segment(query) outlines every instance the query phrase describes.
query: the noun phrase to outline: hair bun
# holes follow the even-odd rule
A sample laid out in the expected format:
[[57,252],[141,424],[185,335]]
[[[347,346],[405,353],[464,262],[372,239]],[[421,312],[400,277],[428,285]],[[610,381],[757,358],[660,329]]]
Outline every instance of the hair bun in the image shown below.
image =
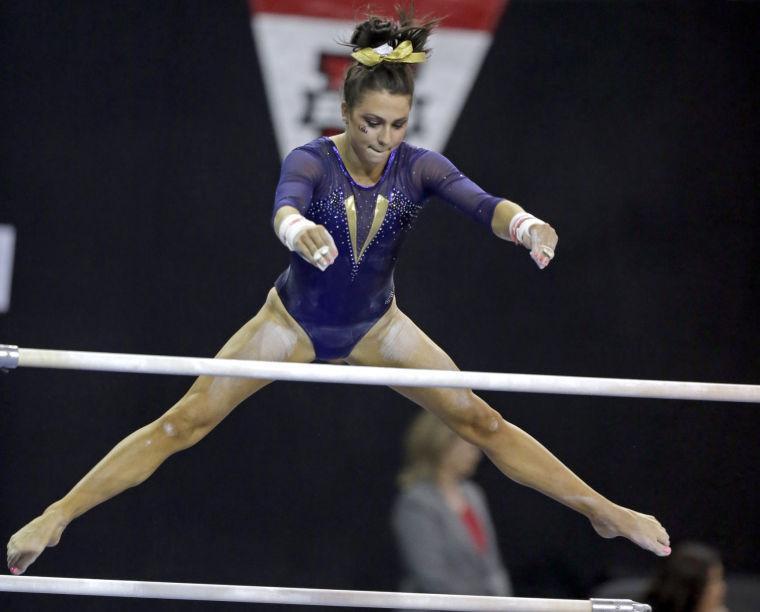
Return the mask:
[[[400,44],[405,41],[410,41],[414,53],[430,53],[425,46],[429,35],[438,24],[438,20],[428,17],[420,21],[414,19],[414,3],[410,0],[407,10],[397,6],[397,20],[371,15],[364,21],[357,24],[348,42],[340,42],[346,46],[352,47],[354,51],[367,48],[374,49],[386,44],[395,49]],[[382,62],[369,66],[357,61],[347,70],[342,89],[343,100],[350,108],[354,108],[366,91],[386,91],[392,94],[414,97],[414,73],[413,64],[401,62],[397,63]]]
[[398,25],[391,21],[374,16],[357,25],[350,40],[350,44],[357,48],[372,47],[376,47],[385,43],[389,43],[393,46],[396,38],[398,37]]

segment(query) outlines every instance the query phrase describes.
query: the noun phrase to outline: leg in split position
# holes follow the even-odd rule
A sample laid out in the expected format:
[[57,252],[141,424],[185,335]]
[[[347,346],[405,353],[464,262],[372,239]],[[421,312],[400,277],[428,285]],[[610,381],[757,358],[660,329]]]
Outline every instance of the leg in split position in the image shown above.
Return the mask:
[[[125,438],[65,496],[12,536],[7,547],[8,566],[13,573],[23,573],[47,547],[57,545],[63,531],[72,520],[96,505],[145,480],[171,455],[200,441],[241,402],[270,381],[260,380],[200,377],[185,396],[161,417]],[[669,555],[669,537],[656,518],[618,506],[591,489],[530,435],[506,421],[480,398],[467,389],[397,388],[400,393],[438,416],[463,438],[481,448],[499,469],[511,479],[537,490],[583,514],[602,537],[622,536],[659,555]],[[454,362],[394,305],[353,349],[347,360],[352,364],[456,370]],[[217,357],[306,362],[314,360],[314,350],[308,337],[285,310],[273,290],[261,311],[226,343]]]
[[[401,394],[438,416],[463,438],[479,447],[503,473],[516,482],[531,487],[586,516],[599,535],[608,538],[623,536],[641,547],[661,556],[669,555],[670,551],[668,534],[655,518],[614,504],[586,484],[529,434],[504,420],[501,415],[470,390],[435,388],[405,388],[395,389]],[[360,365],[453,370],[457,369],[450,357],[431,340],[394,305],[357,345],[349,358],[349,362]]]
[[[65,496],[48,507],[44,512],[13,535],[7,546],[7,564],[12,573],[22,574],[47,547],[57,545],[63,531],[72,520],[100,503],[145,480],[170,456],[197,443],[228,415],[239,403],[270,382],[251,379],[200,377],[176,404],[162,416],[128,436],[115,447]],[[263,308],[228,341],[218,354],[218,358],[302,362],[309,362],[315,358],[310,339],[285,310],[276,294],[272,289]]]

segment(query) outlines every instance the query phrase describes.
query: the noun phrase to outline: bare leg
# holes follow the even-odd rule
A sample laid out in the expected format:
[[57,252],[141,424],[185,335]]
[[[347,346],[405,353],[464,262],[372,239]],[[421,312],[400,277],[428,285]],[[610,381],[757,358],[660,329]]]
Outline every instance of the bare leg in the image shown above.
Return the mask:
[[[464,439],[478,446],[505,475],[519,483],[535,489],[586,516],[599,535],[608,538],[623,536],[643,548],[662,556],[670,554],[668,534],[655,518],[619,506],[606,499],[586,484],[529,434],[507,422],[484,401],[470,390],[458,389],[396,387],[396,391],[438,416]],[[457,369],[451,358],[432,341],[394,305],[355,348],[347,360],[352,364],[451,370]]]
[[[162,416],[128,436],[115,447],[65,496],[48,507],[43,513],[12,536],[7,546],[7,564],[13,573],[21,574],[33,563],[46,547],[57,545],[63,531],[72,520],[98,504],[144,481],[170,456],[197,443],[230,413],[239,403],[271,381],[250,379],[199,377],[180,400]],[[308,362],[315,358],[310,339],[285,310],[273,289],[259,313],[239,330],[224,346],[218,354],[218,358]]]

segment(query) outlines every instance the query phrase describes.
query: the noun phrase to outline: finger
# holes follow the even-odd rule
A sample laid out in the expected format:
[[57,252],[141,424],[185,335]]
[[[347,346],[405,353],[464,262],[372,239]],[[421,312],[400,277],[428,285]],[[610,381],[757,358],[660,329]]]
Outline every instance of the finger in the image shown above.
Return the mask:
[[325,258],[328,256],[329,252],[329,246],[325,245],[320,247],[315,251],[313,255],[315,259],[320,258]]
[[542,253],[536,253],[533,251],[529,254],[536,264],[541,270],[547,267],[551,261],[551,259]]
[[320,236],[322,240],[322,244],[328,246],[328,252],[327,256],[331,264],[336,259],[339,253],[337,248],[331,235],[327,229],[323,226],[317,226],[320,231]]
[[547,224],[542,229],[540,244],[548,246],[555,250],[558,242],[558,236],[556,232],[553,227]]
[[530,232],[531,246],[539,245],[540,246],[547,246],[553,249],[555,249],[558,242],[558,237],[556,232],[553,227],[548,224],[543,224],[531,228]]
[[539,254],[545,257],[550,261],[554,259],[555,255],[555,251],[552,247],[545,245],[541,245],[539,248]]
[[301,253],[308,259],[319,247],[309,231],[305,231],[300,235],[296,241],[296,245]]
[[530,252],[532,259],[542,268],[549,264],[555,255],[554,249],[550,246],[539,242],[537,242]]
[[323,271],[332,263],[327,256],[329,252],[329,247],[325,245],[316,250],[313,254],[312,257],[315,263],[320,270]]
[[327,267],[327,263],[323,260],[323,256],[318,254],[320,247],[314,239],[310,232],[306,230],[298,239],[297,244],[300,255],[308,262],[323,270]]
[[322,226],[316,226],[307,230],[304,240],[311,258],[310,260],[322,270],[333,263],[338,253],[331,236],[327,230]]
[[315,249],[310,250],[309,261],[312,263],[322,271],[323,271],[334,262],[329,257],[329,246],[326,245],[318,246],[316,241],[314,241]]
[[[318,247],[314,254],[315,262],[320,256],[326,267],[333,264],[338,255],[338,251],[331,235],[324,226],[316,226],[310,235],[314,242]],[[320,269],[323,269],[320,264]]]

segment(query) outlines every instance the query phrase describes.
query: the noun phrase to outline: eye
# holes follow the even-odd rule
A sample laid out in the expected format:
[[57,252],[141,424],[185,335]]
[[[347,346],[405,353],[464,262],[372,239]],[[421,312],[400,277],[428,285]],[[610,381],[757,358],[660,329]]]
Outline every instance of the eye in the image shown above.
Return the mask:
[[406,124],[406,121],[400,121],[402,122],[397,122],[393,124],[394,128],[399,129],[403,128]]
[[379,121],[367,120],[366,123],[371,127],[376,127],[380,125],[380,123]]

